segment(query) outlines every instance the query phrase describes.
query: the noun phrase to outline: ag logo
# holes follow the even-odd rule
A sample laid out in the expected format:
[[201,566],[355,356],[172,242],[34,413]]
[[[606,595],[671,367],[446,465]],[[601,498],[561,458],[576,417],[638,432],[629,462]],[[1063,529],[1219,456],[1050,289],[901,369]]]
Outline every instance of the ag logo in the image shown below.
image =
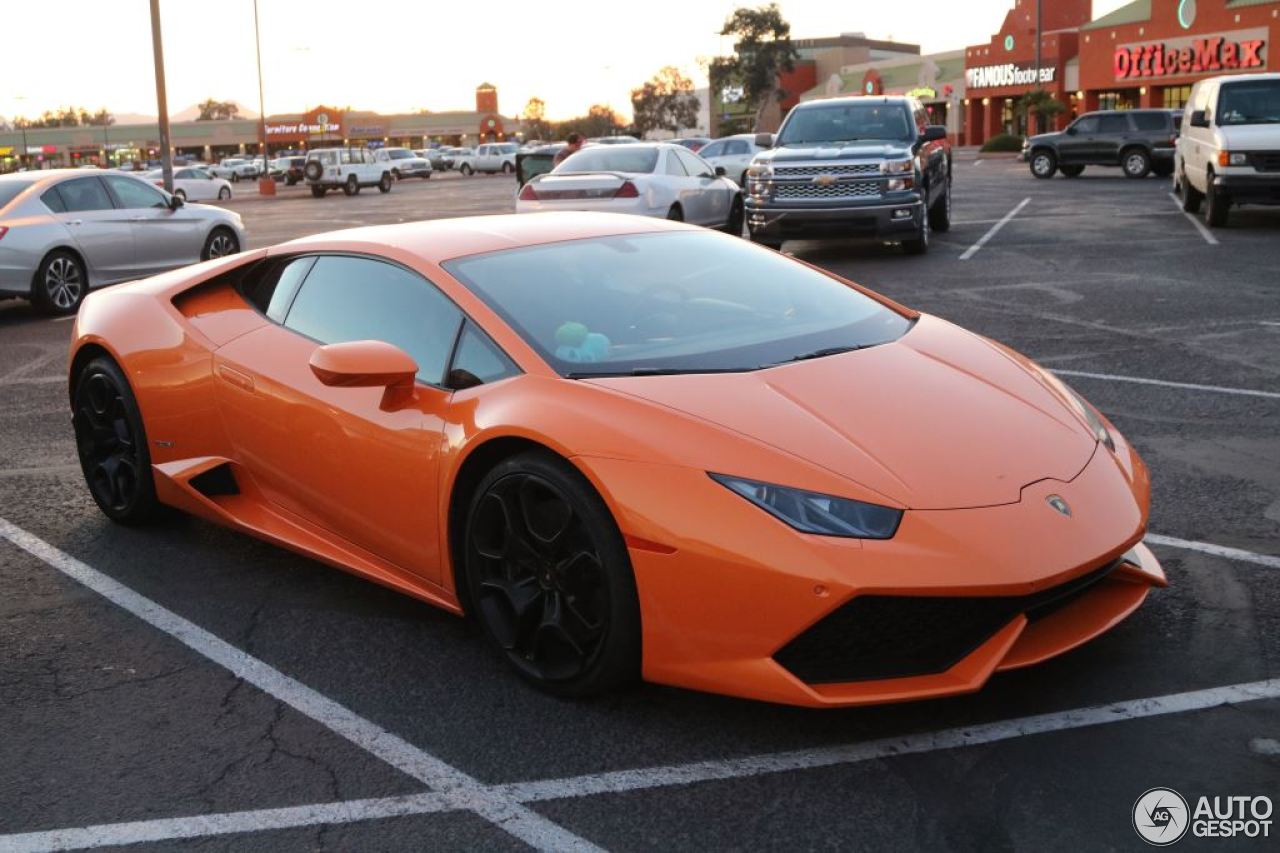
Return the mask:
[[1053,494],[1046,497],[1046,502],[1055,510],[1064,516],[1068,517],[1072,517],[1072,511],[1069,504],[1059,495]]
[[329,118],[327,113],[319,113],[316,118],[317,124],[323,127],[327,126],[329,123]]
[[1196,0],[1180,0],[1177,11],[1177,15],[1179,23],[1183,29],[1190,29],[1195,22],[1197,11],[1197,4]]
[[820,187],[827,187],[835,183],[837,179],[834,176],[826,174],[816,176],[812,180],[813,183]]
[[1168,846],[1180,840],[1186,832],[1189,824],[1188,808],[1185,799],[1175,791],[1169,788],[1157,787],[1144,792],[1134,804],[1132,818],[1134,829],[1143,840],[1155,846]]

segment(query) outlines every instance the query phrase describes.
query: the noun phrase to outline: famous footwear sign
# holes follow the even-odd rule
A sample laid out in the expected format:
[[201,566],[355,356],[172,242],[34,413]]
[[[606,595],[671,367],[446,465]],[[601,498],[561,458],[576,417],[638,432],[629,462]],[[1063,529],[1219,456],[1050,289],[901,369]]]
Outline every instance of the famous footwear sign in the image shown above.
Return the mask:
[[[1037,72],[1034,65],[1007,64],[987,66],[965,69],[966,85],[968,90],[1035,85],[1037,80]],[[1039,84],[1054,83],[1056,75],[1056,67],[1051,65],[1039,68]]]
[[1204,74],[1231,71],[1264,70],[1267,66],[1267,28],[1259,28],[1199,37],[1186,37],[1161,41],[1120,45],[1114,50],[1114,72],[1116,80],[1127,80]]

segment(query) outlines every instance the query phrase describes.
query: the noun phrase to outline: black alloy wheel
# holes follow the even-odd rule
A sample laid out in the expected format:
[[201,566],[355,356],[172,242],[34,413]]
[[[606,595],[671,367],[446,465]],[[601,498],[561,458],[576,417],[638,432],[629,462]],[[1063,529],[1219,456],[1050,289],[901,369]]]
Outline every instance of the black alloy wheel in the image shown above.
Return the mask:
[[735,196],[732,201],[729,217],[726,224],[725,231],[732,236],[738,237],[742,236],[745,219],[744,203],[741,196]]
[[923,255],[929,250],[931,232],[930,219],[927,210],[922,209],[920,213],[920,222],[917,227],[917,232],[914,238],[902,241],[902,247],[907,255]]
[[673,204],[669,210],[666,219],[673,221],[684,221],[684,217],[683,212],[679,204]]
[[123,374],[115,363],[101,356],[89,362],[78,375],[73,392],[73,425],[81,468],[92,496],[104,514],[121,524],[136,524],[151,519],[158,508],[145,433],[137,404]]
[[634,580],[625,546],[607,509],[586,480],[571,465],[546,453],[525,453],[501,463],[480,482],[467,519],[465,572],[470,605],[486,634],[521,675],[539,687],[559,695],[579,696],[597,693],[639,677],[639,609]]

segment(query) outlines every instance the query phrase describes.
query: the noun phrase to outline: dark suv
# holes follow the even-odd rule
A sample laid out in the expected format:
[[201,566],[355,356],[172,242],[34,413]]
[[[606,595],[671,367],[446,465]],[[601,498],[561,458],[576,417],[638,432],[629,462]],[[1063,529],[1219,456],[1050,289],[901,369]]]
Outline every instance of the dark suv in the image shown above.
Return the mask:
[[1043,134],[1030,137],[1024,141],[1022,155],[1034,176],[1043,179],[1051,178],[1058,170],[1066,177],[1078,177],[1088,165],[1120,167],[1128,178],[1142,178],[1153,172],[1158,176],[1167,177],[1173,173],[1173,157],[1180,120],[1180,112],[1164,109],[1136,109],[1086,113],[1078,118],[1062,132]]
[[900,242],[910,255],[927,252],[931,231],[946,231],[950,226],[951,196],[951,154],[945,127],[928,124],[927,113],[916,99],[904,97],[847,97],[801,103],[791,110],[777,134],[757,134],[756,144],[767,149],[756,154],[747,172],[745,211],[752,241],[778,248],[785,239],[827,237],[870,237]]

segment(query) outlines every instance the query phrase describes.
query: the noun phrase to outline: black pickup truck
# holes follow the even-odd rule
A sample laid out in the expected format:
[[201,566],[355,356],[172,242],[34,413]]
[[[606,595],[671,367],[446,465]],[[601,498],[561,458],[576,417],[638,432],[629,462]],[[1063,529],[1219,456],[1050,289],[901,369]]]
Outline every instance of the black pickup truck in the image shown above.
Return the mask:
[[767,149],[757,154],[748,170],[745,209],[751,240],[777,249],[785,239],[867,237],[900,242],[909,255],[927,252],[931,231],[948,231],[951,213],[951,151],[944,126],[928,124],[927,112],[916,99],[904,97],[849,97],[806,102],[793,107],[776,134],[757,134],[757,144]]

